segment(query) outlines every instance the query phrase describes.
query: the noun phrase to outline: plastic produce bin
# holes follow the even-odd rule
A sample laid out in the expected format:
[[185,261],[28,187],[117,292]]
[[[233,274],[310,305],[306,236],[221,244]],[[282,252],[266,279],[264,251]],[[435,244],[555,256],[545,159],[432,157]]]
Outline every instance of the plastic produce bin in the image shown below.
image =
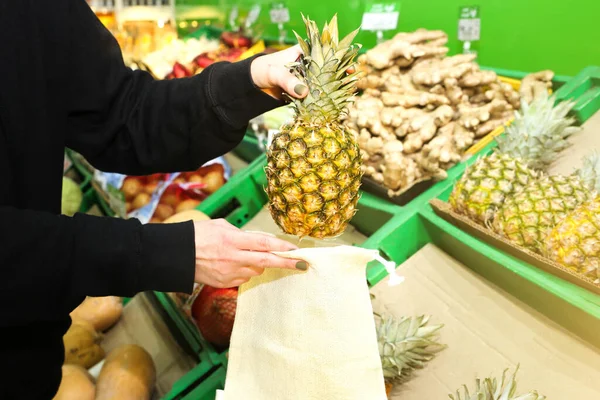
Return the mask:
[[579,121],[583,122],[588,119],[600,109],[600,66],[589,66],[584,69],[578,74],[559,89],[556,94],[558,100],[573,99],[576,103],[573,112],[577,117]]

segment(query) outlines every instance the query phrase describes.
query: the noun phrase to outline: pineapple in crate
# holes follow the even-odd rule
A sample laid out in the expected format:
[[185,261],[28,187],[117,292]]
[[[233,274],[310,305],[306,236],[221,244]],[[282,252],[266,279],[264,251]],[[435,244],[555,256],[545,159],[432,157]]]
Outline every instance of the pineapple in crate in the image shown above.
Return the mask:
[[539,96],[530,104],[522,101],[521,110],[515,113],[514,120],[506,129],[504,134],[495,139],[497,145],[492,154],[478,159],[474,164],[466,169],[464,174],[455,185],[449,198],[449,202],[454,211],[465,216],[482,225],[487,225],[493,218],[494,210],[503,204],[507,196],[519,191],[531,182],[555,160],[560,152],[569,146],[568,137],[579,131],[579,127],[573,126],[575,119],[567,115],[575,104],[569,101],[564,101],[557,104],[554,96],[544,94]]
[[292,122],[283,126],[273,138],[267,153],[268,164],[265,170],[268,181],[266,191],[269,198],[269,209],[273,219],[285,233],[301,237],[309,236],[319,239],[338,236],[343,233],[356,211],[362,174],[360,152],[356,137],[345,129],[340,120],[342,114],[346,112],[346,106],[353,98],[359,73],[346,73],[352,67],[360,46],[353,46],[352,42],[358,29],[339,41],[336,16],[320,32],[315,22],[303,16],[308,38],[305,42],[298,34],[295,34],[304,54],[300,61],[291,66],[296,76],[309,87],[308,95],[302,99],[292,99],[295,116]]
[[553,227],[544,241],[543,255],[549,259],[580,274],[584,275],[600,284],[600,197],[593,200],[586,202],[565,216],[557,225]]
[[514,243],[540,254],[550,229],[562,221],[568,213],[587,201],[594,199],[597,195],[600,184],[600,156],[595,152],[584,158],[582,168],[567,176],[561,175],[548,175],[532,181],[520,191],[507,197],[503,204],[498,208],[491,225],[492,230]]

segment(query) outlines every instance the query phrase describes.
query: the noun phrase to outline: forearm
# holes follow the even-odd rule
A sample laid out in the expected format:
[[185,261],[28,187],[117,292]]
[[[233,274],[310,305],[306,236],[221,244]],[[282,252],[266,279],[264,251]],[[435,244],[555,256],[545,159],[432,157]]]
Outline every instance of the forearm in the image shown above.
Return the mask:
[[157,81],[144,71],[133,71],[125,66],[118,44],[113,36],[98,21],[87,5],[79,0],[71,0],[70,35],[72,42],[69,63],[72,71],[66,84],[68,88],[67,146],[81,153],[96,167],[105,171],[136,175],[144,175],[156,172],[169,172],[194,170],[206,162],[231,150],[242,140],[249,120],[267,111],[284,104],[259,90],[254,84],[250,68],[253,58],[235,63],[222,62],[211,65],[200,74],[189,78]]
[[3,244],[0,248],[0,262],[3,278],[0,282],[0,300],[5,304],[17,304],[17,307],[5,307],[2,311],[7,323],[25,323],[35,320],[50,320],[73,309],[86,296],[104,296],[109,295],[132,296],[139,292],[149,290],[191,292],[193,286],[195,262],[194,229],[191,223],[154,226],[141,224],[136,220],[124,220],[96,217],[79,214],[72,218],[42,212],[21,210],[0,206],[0,218],[4,221],[0,228],[0,237]]

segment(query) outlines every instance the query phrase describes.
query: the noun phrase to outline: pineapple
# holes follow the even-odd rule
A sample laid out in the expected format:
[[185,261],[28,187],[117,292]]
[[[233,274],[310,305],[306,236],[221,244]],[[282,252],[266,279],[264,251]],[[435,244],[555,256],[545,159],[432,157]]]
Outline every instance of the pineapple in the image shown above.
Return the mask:
[[433,359],[436,353],[445,348],[445,346],[435,341],[436,334],[444,325],[427,326],[429,320],[429,316],[405,317],[398,319],[387,316],[377,319],[376,326],[379,349],[386,385],[401,384],[410,379],[415,369],[424,367],[425,363]]
[[550,231],[544,242],[543,255],[553,261],[574,271],[582,274],[600,283],[600,199],[598,198],[583,204],[570,213]]
[[503,371],[502,380],[499,387],[496,379],[487,378],[484,380],[477,379],[476,382],[475,392],[470,393],[466,385],[464,386],[462,391],[457,391],[455,395],[451,394],[448,397],[453,400],[543,400],[547,398],[541,395],[536,391],[532,391],[526,394],[520,395],[515,394],[517,385],[516,382],[516,375],[519,367],[518,365],[512,376],[507,380],[507,370]]
[[575,102],[563,101],[556,105],[554,96],[541,95],[530,104],[522,102],[520,113],[515,111],[514,121],[506,129],[505,134],[496,138],[497,146],[492,154],[478,159],[471,167],[467,168],[461,179],[457,182],[449,198],[449,202],[455,212],[466,216],[482,225],[487,225],[493,217],[494,210],[502,204],[507,196],[520,190],[532,181],[552,163],[560,152],[569,146],[567,138],[581,129],[572,125],[576,119],[567,116]]
[[285,233],[301,237],[310,236],[318,239],[338,236],[343,233],[356,211],[362,175],[360,151],[355,136],[344,128],[340,120],[345,113],[348,103],[352,102],[359,73],[346,74],[353,65],[360,46],[353,46],[352,42],[359,30],[354,31],[339,42],[338,37],[337,16],[333,18],[330,23],[325,25],[321,35],[315,22],[303,17],[308,37],[307,42],[295,34],[304,54],[300,61],[290,66],[294,72],[309,88],[308,95],[303,99],[292,99],[295,116],[292,122],[283,126],[280,131],[274,136],[267,152],[267,165],[265,169],[268,182],[266,190],[269,200],[269,208],[272,218]]
[[520,191],[506,198],[495,214],[491,226],[492,230],[516,244],[541,254],[543,244],[550,229],[557,225],[570,212],[583,203],[593,199],[596,195],[597,187],[600,182],[600,157],[595,152],[584,159],[583,168],[568,176],[556,175],[545,176],[533,181]]

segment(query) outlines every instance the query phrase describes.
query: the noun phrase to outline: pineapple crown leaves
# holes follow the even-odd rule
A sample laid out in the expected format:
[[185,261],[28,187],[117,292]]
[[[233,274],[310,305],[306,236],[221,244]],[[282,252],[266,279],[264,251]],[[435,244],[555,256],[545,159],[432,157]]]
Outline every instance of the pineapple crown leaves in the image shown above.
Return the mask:
[[336,14],[329,23],[325,23],[321,33],[315,22],[302,15],[303,20],[306,27],[307,39],[301,38],[299,34],[293,31],[304,55],[296,62],[288,65],[294,75],[306,84],[309,89],[307,96],[302,99],[291,98],[298,118],[307,121],[322,124],[338,120],[342,114],[346,113],[348,103],[354,101],[354,95],[356,84],[362,72],[358,71],[348,74],[348,70],[355,65],[355,59],[361,46],[351,44],[361,28],[350,33],[340,41],[339,36]]
[[453,400],[546,400],[545,396],[539,395],[537,391],[532,391],[522,395],[516,395],[517,384],[516,377],[520,365],[517,365],[512,375],[507,377],[508,369],[503,370],[502,379],[499,386],[496,378],[476,379],[475,391],[471,394],[467,386],[463,385],[462,390],[457,390],[455,394],[448,394],[449,398]]
[[496,138],[497,147],[496,151],[513,157],[522,159],[530,168],[543,171],[556,159],[559,153],[571,145],[567,140],[570,136],[581,131],[581,127],[574,126],[576,119],[568,115],[576,103],[572,101],[562,101],[557,103],[555,97],[547,94],[539,96],[530,103],[522,102],[521,109],[514,114],[514,120],[505,130],[505,134]]
[[376,324],[380,355],[385,379],[390,382],[397,383],[403,383],[410,379],[413,369],[423,368],[427,362],[432,360],[436,354],[448,346],[437,342],[435,338],[443,325],[427,326],[430,317],[422,315],[413,317],[403,317],[398,319],[388,316],[381,317]]
[[593,150],[593,151],[584,157],[582,161],[582,167],[576,170],[575,172],[584,183],[587,188],[592,191],[596,193],[600,193],[600,154],[597,150]]

